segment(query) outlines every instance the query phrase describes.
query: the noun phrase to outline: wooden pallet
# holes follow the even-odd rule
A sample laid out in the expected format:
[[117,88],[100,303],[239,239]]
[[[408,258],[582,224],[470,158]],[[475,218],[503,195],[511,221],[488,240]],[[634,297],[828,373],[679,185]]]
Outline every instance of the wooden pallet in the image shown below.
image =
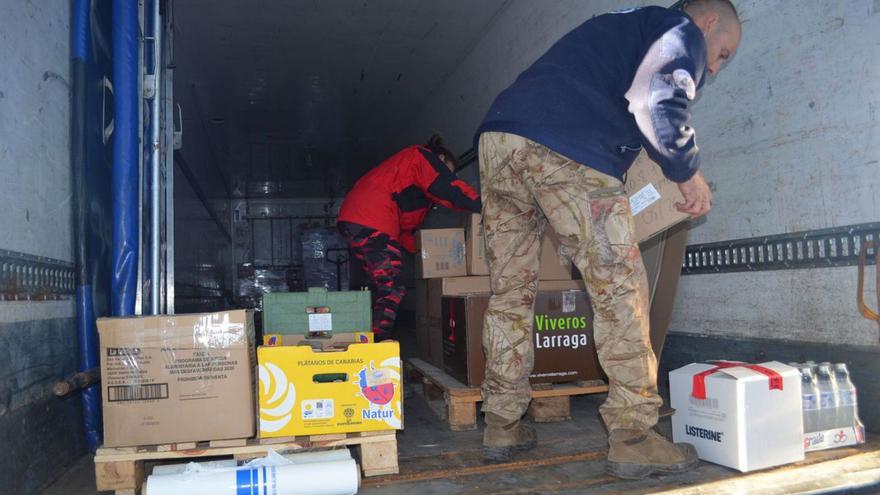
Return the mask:
[[208,457],[233,457],[238,460],[246,460],[266,455],[270,448],[280,453],[308,449],[319,449],[345,446],[357,448],[360,466],[365,477],[399,473],[396,431],[383,431],[332,435],[317,435],[266,440],[248,439],[117,448],[99,448],[95,455],[96,482],[98,491],[115,491],[116,495],[137,495],[145,478],[145,461],[181,460],[198,461]]
[[[430,402],[443,398],[449,427],[453,431],[464,431],[476,429],[476,404],[482,401],[480,388],[465,385],[438,368],[419,359],[409,359],[406,363],[411,377],[422,384],[425,398]],[[560,384],[541,384],[532,386],[532,401],[528,411],[529,418],[537,422],[547,422],[570,420],[570,396],[602,393],[607,392],[608,386],[601,380]]]

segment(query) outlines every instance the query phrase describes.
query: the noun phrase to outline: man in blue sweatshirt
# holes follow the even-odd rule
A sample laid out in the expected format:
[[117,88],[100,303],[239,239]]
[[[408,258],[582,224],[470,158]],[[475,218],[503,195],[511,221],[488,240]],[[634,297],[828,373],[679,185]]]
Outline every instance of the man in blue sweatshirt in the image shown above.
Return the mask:
[[496,98],[477,133],[488,263],[493,291],[485,318],[484,337],[487,365],[483,391],[486,422],[483,444],[486,460],[500,461],[536,444],[535,431],[519,421],[530,401],[529,376],[533,366],[532,327],[534,298],[538,279],[540,239],[547,224],[556,231],[584,278],[594,307],[594,330],[599,359],[611,383],[607,399],[599,410],[609,431],[608,471],[623,478],[640,478],[655,473],[677,473],[691,468],[698,462],[692,445],[671,443],[653,431],[661,402],[656,385],[657,362],[649,341],[647,277],[634,236],[634,224],[622,183],[630,166],[642,148],[681,189],[685,201],[676,207],[696,217],[709,212],[712,194],[699,171],[700,155],[689,119],[689,107],[708,74],[715,75],[738,48],[742,29],[736,10],[729,0],[690,0],[682,10],[648,7],[594,17],[564,36]]

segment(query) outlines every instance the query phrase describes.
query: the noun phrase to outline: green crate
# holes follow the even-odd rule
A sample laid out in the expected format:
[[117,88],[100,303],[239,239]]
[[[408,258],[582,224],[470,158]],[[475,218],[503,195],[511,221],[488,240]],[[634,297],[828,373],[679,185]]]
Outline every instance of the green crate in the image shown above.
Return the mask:
[[[371,313],[371,296],[369,291],[329,291],[324,288],[311,288],[306,292],[268,293],[263,295],[263,334],[299,334],[306,335],[318,333],[370,332],[372,328]],[[310,308],[320,309],[326,307],[329,311],[329,318],[323,313],[310,313]]]

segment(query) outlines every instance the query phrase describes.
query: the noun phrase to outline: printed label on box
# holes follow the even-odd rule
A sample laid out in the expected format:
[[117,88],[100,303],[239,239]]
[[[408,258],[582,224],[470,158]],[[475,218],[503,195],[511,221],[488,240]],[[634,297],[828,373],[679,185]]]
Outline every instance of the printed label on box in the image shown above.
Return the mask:
[[305,400],[301,402],[302,414],[302,418],[305,420],[315,420],[333,418],[334,414],[334,401],[331,399],[319,399],[317,400]]
[[661,197],[654,185],[649,183],[644,187],[630,197],[630,204],[632,215],[634,216],[638,214],[660,199]]
[[309,324],[309,331],[311,332],[332,331],[332,313],[325,313],[323,314],[308,314]]
[[571,313],[576,311],[577,306],[576,299],[578,292],[574,291],[566,291],[562,293],[562,313]]
[[452,257],[454,262],[458,264],[464,263],[466,254],[466,247],[464,243],[453,241]]

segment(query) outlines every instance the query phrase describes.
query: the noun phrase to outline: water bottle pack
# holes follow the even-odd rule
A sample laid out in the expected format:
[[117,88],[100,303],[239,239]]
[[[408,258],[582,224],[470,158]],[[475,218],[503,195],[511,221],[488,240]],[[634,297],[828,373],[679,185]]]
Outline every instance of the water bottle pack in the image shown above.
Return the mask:
[[811,451],[861,443],[865,441],[864,428],[858,416],[857,399],[857,390],[851,380],[847,366],[843,363],[832,364],[828,362],[818,363],[808,361],[804,363],[789,363],[800,370],[802,381],[802,404],[805,439],[804,444],[805,450]]

